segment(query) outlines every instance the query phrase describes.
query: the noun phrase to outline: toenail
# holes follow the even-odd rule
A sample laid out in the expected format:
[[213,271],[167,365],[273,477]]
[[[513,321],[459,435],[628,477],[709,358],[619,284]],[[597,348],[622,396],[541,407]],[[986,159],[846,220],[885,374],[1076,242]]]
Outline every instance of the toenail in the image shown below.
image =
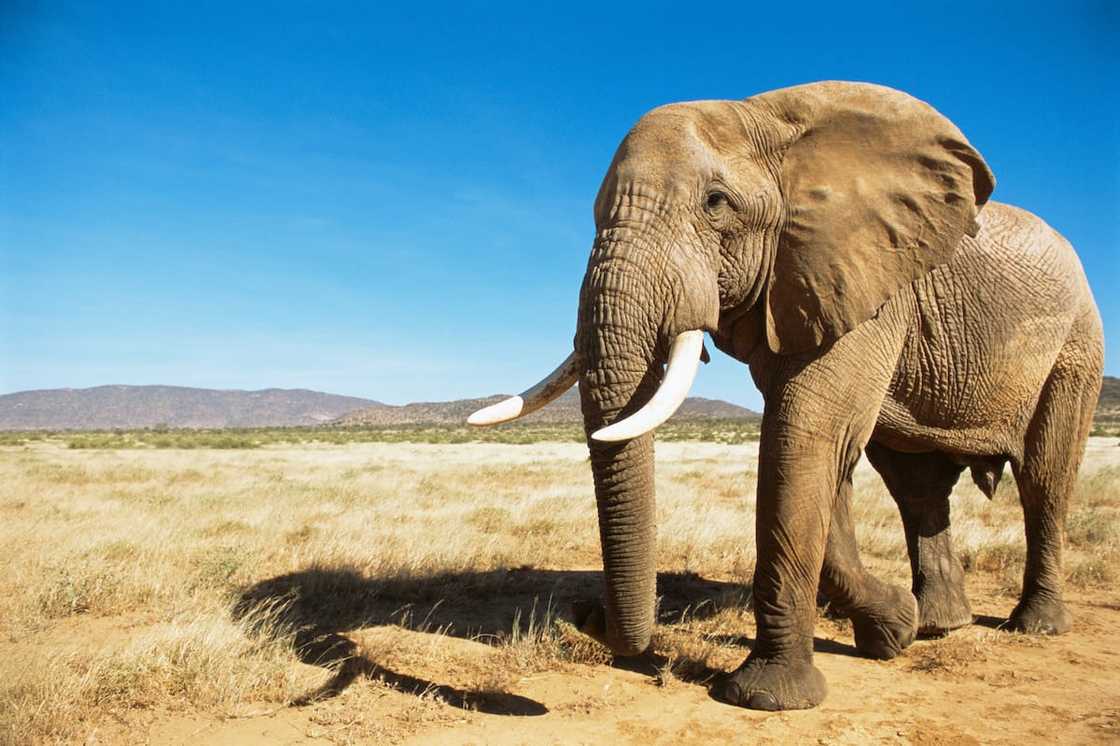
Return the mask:
[[748,708],[767,711],[774,711],[779,709],[778,704],[771,693],[763,691],[757,691],[751,693],[750,697],[747,703]]

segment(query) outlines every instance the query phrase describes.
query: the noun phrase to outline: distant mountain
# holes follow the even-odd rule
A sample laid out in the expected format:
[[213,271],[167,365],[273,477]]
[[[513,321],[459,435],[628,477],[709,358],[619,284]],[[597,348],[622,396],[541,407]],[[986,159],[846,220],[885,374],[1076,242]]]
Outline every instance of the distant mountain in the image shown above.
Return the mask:
[[139,386],[110,385],[83,389],[55,389],[24,391],[0,396],[0,430],[141,428],[165,425],[170,427],[203,428],[314,425],[327,423],[350,411],[372,406],[384,406],[373,400],[336,395],[302,389],[218,390],[170,386]]
[[[377,404],[344,414],[332,423],[344,426],[371,425],[386,426],[424,424],[438,424],[455,425],[462,424],[473,411],[504,399],[504,394],[485,398],[437,402],[424,402],[399,405]],[[761,414],[725,401],[689,396],[674,416],[674,420],[735,419],[760,420]],[[526,423],[550,424],[579,422],[581,418],[578,389],[574,388],[544,408],[522,419]],[[1101,422],[1120,422],[1120,378],[1105,376],[1095,418]]]
[[[390,405],[371,400],[300,389],[218,390],[170,386],[133,386],[115,385],[81,389],[57,389],[25,391],[0,396],[0,430],[45,430],[168,427],[201,428],[334,425],[343,426],[461,425],[475,409],[500,401],[504,397]],[[760,414],[721,400],[689,397],[674,416],[674,420],[759,419]],[[548,406],[524,418],[526,423],[551,424],[577,423],[581,420],[578,390],[573,388]],[[1097,423],[1120,424],[1120,379],[1106,375],[1096,413]]]
[[[469,399],[441,402],[422,402],[398,406],[379,404],[345,414],[332,423],[343,426],[374,425],[383,426],[425,424],[442,425],[462,425],[471,413],[480,408],[499,401],[506,397],[499,395],[480,399]],[[761,416],[748,409],[720,400],[689,397],[673,417],[677,420],[732,419],[757,419]],[[582,422],[578,389],[573,388],[542,409],[525,417],[522,421],[527,423],[550,424],[575,423]]]
[[1120,422],[1120,377],[1104,376],[1102,388],[1096,409],[1095,418],[1098,422],[1109,422],[1113,423]]

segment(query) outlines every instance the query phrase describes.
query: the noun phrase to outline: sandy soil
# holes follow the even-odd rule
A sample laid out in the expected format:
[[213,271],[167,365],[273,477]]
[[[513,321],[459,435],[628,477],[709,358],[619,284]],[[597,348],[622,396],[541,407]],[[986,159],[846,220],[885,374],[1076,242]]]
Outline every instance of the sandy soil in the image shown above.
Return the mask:
[[[980,623],[941,640],[917,642],[902,658],[883,663],[857,657],[850,634],[823,620],[819,628],[816,661],[830,683],[828,699],[816,710],[770,714],[729,707],[710,698],[706,687],[673,680],[663,686],[653,673],[599,665],[572,672],[539,674],[521,679],[509,691],[525,699],[509,709],[530,709],[534,714],[490,714],[450,708],[403,741],[418,744],[582,744],[601,743],[680,744],[740,741],[764,743],[811,742],[834,744],[895,743],[933,744],[1114,743],[1120,738],[1120,654],[1113,643],[1120,616],[1120,595],[1113,593],[1070,599],[1076,622],[1071,634],[1055,639],[1015,638],[992,629],[1006,612],[1006,600],[986,598],[981,589],[972,588],[973,605]],[[336,698],[305,707],[246,707],[243,713],[221,720],[195,716],[140,717],[125,730],[110,729],[92,737],[103,743],[142,739],[150,743],[215,744],[332,744],[329,730],[316,724],[316,709],[331,709],[333,719],[347,711],[349,695],[345,691]],[[395,716],[411,705],[414,694],[388,691],[370,707],[366,698],[354,716],[369,721]],[[438,644],[456,645],[481,657],[491,653],[486,644],[443,637]],[[454,683],[455,672],[449,671],[431,677],[438,683]],[[349,636],[357,642],[376,631],[356,631]]]

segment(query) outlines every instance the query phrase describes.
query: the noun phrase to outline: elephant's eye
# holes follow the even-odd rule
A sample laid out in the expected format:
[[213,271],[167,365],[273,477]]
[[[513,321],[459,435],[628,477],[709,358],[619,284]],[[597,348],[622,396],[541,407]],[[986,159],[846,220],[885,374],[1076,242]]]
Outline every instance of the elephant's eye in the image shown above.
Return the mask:
[[708,210],[715,210],[728,203],[727,195],[720,191],[713,191],[707,194],[705,205]]

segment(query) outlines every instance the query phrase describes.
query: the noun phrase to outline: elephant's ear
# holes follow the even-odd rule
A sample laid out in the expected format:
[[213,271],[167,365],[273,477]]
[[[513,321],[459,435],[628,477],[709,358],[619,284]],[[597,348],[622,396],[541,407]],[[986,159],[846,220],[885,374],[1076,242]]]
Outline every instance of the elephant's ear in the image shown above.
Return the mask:
[[767,291],[767,341],[773,352],[794,353],[813,349],[845,333],[872,316],[897,291],[936,266],[948,261],[965,234],[976,235],[976,215],[994,188],[994,177],[981,156],[951,122],[926,104],[900,92],[864,83],[820,83],[775,91],[747,100],[770,111],[791,137],[780,166],[781,186],[788,210]]

